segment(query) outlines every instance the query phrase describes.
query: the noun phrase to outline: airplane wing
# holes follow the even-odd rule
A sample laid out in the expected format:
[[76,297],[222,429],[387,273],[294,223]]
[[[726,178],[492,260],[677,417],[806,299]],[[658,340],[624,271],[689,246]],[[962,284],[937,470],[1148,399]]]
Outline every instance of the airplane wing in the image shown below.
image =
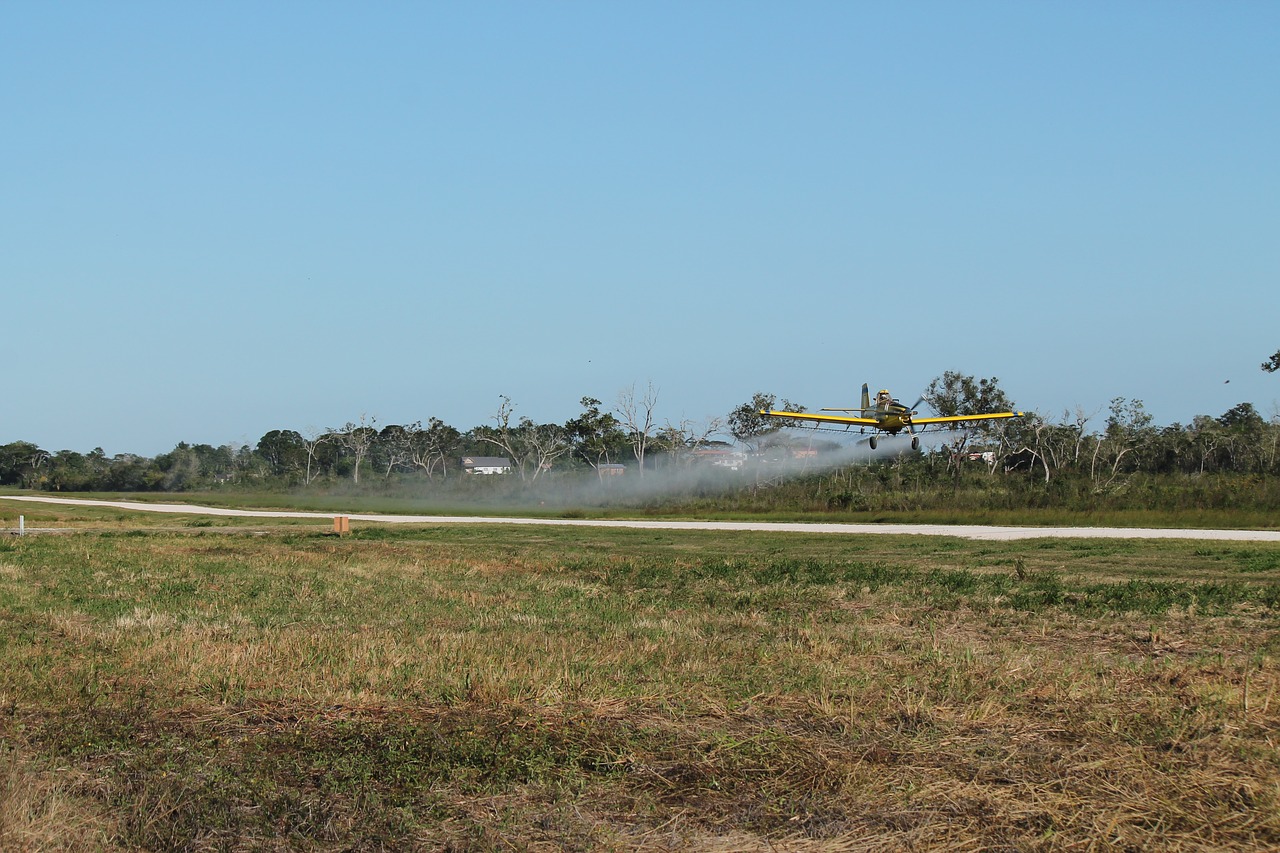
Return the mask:
[[760,415],[796,420],[812,421],[817,423],[853,426],[876,426],[878,422],[873,418],[869,418],[801,412],[773,411],[759,411]]
[[[804,421],[810,421],[821,424],[868,427],[878,427],[880,422],[876,418],[871,418],[803,412],[771,411],[759,411],[760,415],[772,417]],[[1024,412],[999,412],[986,414],[920,418],[916,417],[911,418],[910,424],[915,427],[939,426],[949,424],[973,423],[982,421],[1024,417]]]
[[916,426],[921,426],[958,423],[1024,417],[1025,413],[1021,412],[999,412],[987,414],[920,418],[913,417],[910,422]]

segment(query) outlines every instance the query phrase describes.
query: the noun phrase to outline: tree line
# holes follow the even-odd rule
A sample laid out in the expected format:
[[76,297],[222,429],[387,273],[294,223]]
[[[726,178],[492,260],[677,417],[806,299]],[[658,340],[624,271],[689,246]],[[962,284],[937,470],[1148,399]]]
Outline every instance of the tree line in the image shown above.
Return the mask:
[[177,444],[173,450],[150,458],[130,453],[109,456],[99,447],[85,453],[69,450],[50,452],[27,440],[0,445],[0,485],[55,491],[179,491],[227,486],[306,487],[348,481],[353,485],[412,478],[441,482],[462,474],[462,460],[469,457],[501,457],[508,461],[515,477],[531,484],[546,476],[573,471],[599,473],[624,462],[641,477],[656,467],[691,464],[699,450],[730,445],[721,419],[660,421],[657,416],[658,391],[651,383],[643,390],[633,385],[619,393],[612,409],[593,396],[581,398],[582,412],[562,423],[539,423],[520,415],[511,399],[503,394],[490,422],[461,430],[435,417],[404,424],[380,425],[376,417],[365,415],[337,427],[303,430],[273,429],[252,445]]
[[[610,408],[593,396],[580,399],[581,412],[561,423],[540,423],[519,415],[512,399],[503,395],[489,422],[462,431],[434,417],[405,424],[379,425],[376,418],[364,415],[337,427],[310,430],[276,429],[265,433],[254,446],[179,443],[173,450],[151,458],[126,453],[108,457],[100,447],[86,453],[67,450],[49,452],[26,440],[0,445],[0,485],[52,491],[178,491],[217,488],[320,488],[343,482],[376,490],[377,484],[415,480],[440,483],[462,474],[462,458],[499,456],[509,461],[513,477],[526,484],[567,475],[600,474],[623,463],[638,478],[659,469],[691,466],[710,451],[740,450],[746,467],[762,468],[802,448],[810,453],[836,450],[842,445],[820,433],[785,428],[759,411],[779,408],[798,412],[802,407],[760,391],[725,416],[700,422],[659,420],[657,388],[624,388]],[[1065,478],[1088,481],[1095,489],[1106,489],[1134,473],[1199,475],[1225,473],[1265,477],[1280,472],[1280,419],[1264,417],[1246,401],[1217,416],[1200,415],[1187,424],[1156,425],[1140,400],[1116,397],[1105,411],[1068,410],[1055,417],[1038,413],[945,434],[945,443],[931,452],[943,459],[942,469],[958,476],[962,466],[986,465],[989,475],[1026,478],[1046,483]],[[922,398],[938,415],[974,414],[1016,409],[996,378],[984,379],[948,371],[931,382]],[[1279,351],[1262,369],[1280,370]]]

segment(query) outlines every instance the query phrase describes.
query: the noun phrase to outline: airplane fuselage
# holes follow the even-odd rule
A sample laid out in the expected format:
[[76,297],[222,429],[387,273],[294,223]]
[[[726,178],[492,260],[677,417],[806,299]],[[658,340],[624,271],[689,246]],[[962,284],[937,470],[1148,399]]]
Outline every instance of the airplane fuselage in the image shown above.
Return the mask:
[[883,413],[877,412],[876,417],[877,423],[876,428],[891,434],[895,434],[904,429],[909,429],[911,422],[911,412],[902,406],[900,411],[892,411]]
[[[914,412],[893,398],[889,391],[885,389],[878,392],[876,396],[874,409],[869,411],[877,422],[876,428],[894,435],[903,429],[909,429],[911,425],[911,418]],[[864,411],[868,405],[869,391],[868,385],[864,384],[862,391]]]

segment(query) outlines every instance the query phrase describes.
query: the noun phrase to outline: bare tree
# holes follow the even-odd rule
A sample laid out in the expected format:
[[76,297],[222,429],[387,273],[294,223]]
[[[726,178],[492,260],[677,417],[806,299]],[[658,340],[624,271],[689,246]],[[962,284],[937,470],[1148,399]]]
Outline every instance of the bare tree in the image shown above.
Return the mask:
[[501,403],[499,409],[492,417],[497,425],[496,429],[486,430],[486,434],[476,434],[479,440],[492,444],[502,449],[517,467],[521,480],[525,480],[525,458],[518,435],[519,424],[513,428],[510,422],[516,409],[507,395],[500,395]]
[[[1119,475],[1124,457],[1147,442],[1152,432],[1152,416],[1146,412],[1142,401],[1116,397],[1111,400],[1110,412],[1105,431],[1096,442],[1090,468],[1090,477],[1095,484],[1095,491],[1104,491]],[[1100,482],[1102,475],[1098,469],[1109,462],[1110,470],[1105,482]]]
[[384,465],[384,480],[388,480],[396,468],[410,462],[412,458],[412,441],[414,430],[420,429],[420,423],[416,422],[408,426],[388,425],[377,436],[377,454]]
[[411,461],[415,466],[423,469],[429,479],[433,479],[437,468],[443,477],[447,478],[447,457],[456,447],[460,438],[458,430],[446,424],[438,418],[433,417],[429,419],[427,427],[423,429],[420,422],[416,422],[408,428],[411,434],[410,445]]
[[1038,460],[1042,465],[1044,472],[1044,482],[1049,483],[1052,470],[1058,466],[1058,461],[1055,449],[1050,439],[1052,432],[1051,424],[1036,412],[1029,412],[1024,422],[1023,431],[1030,440],[1015,452],[1025,452],[1030,454],[1032,458],[1032,466]]
[[650,380],[643,396],[638,398],[634,382],[629,388],[619,392],[617,410],[620,416],[619,421],[627,430],[629,440],[639,467],[640,477],[644,476],[646,452],[654,436],[655,427],[654,412],[658,397],[658,391]]
[[353,482],[358,485],[360,468],[378,434],[376,427],[376,418],[361,414],[358,423],[347,422],[343,427],[329,431],[333,440],[351,453],[354,458]]
[[688,462],[697,450],[707,446],[711,442],[712,436],[719,434],[724,428],[724,421],[719,418],[712,418],[700,425],[687,417],[675,425],[668,420],[659,431],[657,438],[678,463]]
[[[1099,413],[1100,409],[1095,408],[1092,412],[1086,412],[1082,406],[1077,406],[1074,413],[1074,419],[1070,426],[1074,432],[1074,436],[1071,463],[1078,466],[1085,441],[1086,433],[1085,428],[1088,422]],[[1064,412],[1064,424],[1068,416]]]
[[541,474],[550,469],[554,460],[570,452],[574,447],[567,431],[561,426],[554,424],[537,425],[525,417],[520,423],[519,428],[520,439],[533,463],[533,472],[530,482],[535,481]]
[[331,440],[331,436],[329,432],[319,430],[314,427],[309,427],[306,436],[301,437],[302,445],[306,452],[306,459],[305,484],[309,485],[314,478],[313,468],[317,458],[319,446]]
[[1054,423],[1034,412],[1028,412],[1017,430],[1024,444],[1012,453],[1030,453],[1032,469],[1037,463],[1044,469],[1044,482],[1049,483],[1053,473],[1069,465],[1077,465],[1085,436],[1084,427],[1091,415],[1085,413],[1082,408],[1077,408],[1074,422],[1070,422],[1070,413],[1064,411],[1061,422]]
[[1030,412],[1016,425],[1009,425],[1009,435],[1016,436],[1021,445],[1011,451],[1011,455],[1029,454],[1031,471],[1038,465],[1043,468],[1045,483],[1049,482],[1055,472],[1071,467],[1078,469],[1084,446],[1093,438],[1085,431],[1086,424],[1099,411],[1087,412],[1077,405],[1074,414],[1064,410],[1058,423],[1054,423],[1036,412]]
[[1199,415],[1194,418],[1190,428],[1192,447],[1199,455],[1199,473],[1204,474],[1210,461],[1215,458],[1222,436],[1223,431],[1221,426],[1214,418],[1204,415]]

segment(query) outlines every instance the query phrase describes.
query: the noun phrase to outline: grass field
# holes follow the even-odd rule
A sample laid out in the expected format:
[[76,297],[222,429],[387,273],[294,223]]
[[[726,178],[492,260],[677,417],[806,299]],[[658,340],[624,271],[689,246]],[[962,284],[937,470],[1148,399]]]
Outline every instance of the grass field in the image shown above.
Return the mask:
[[262,523],[180,516],[139,518],[113,510],[24,507],[28,525],[79,528],[68,534],[0,537],[0,849],[37,850],[598,850],[923,850],[1274,849],[1280,846],[1280,695],[1280,546],[1098,540],[983,543],[924,537],[847,537],[511,527],[363,527],[340,539],[313,522]]

